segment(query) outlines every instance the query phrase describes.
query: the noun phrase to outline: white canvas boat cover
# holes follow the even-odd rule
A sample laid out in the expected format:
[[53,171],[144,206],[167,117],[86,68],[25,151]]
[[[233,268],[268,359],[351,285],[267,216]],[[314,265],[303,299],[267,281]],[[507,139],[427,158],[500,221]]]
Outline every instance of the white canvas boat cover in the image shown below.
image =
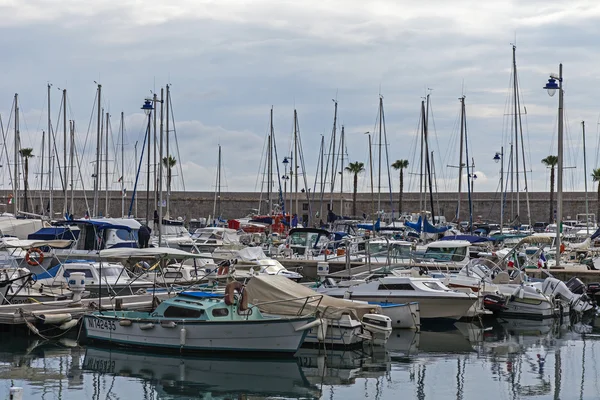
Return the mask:
[[[335,298],[318,293],[307,287],[297,283],[285,277],[284,276],[253,276],[246,285],[245,289],[248,294],[249,303],[257,305],[261,311],[271,314],[290,316],[297,315],[302,309],[302,315],[311,314],[319,311],[322,317],[333,319],[338,319],[344,314],[349,314],[360,320],[364,314],[376,312],[381,313],[381,306],[354,302],[347,300]],[[309,298],[308,303],[305,298]]]
[[251,261],[255,261],[269,258],[265,254],[261,247],[248,247],[241,249],[237,252],[237,256],[240,260],[248,262]]
[[0,218],[0,236],[11,236],[16,237],[19,239],[26,240],[28,237],[28,235],[41,229],[50,226],[40,219],[22,219],[4,218]]
[[0,248],[18,248],[27,249],[31,248],[47,246],[55,248],[67,248],[73,242],[70,240],[22,240],[15,238],[3,238],[0,242]]
[[102,250],[99,252],[99,256],[105,258],[120,258],[124,259],[131,258],[150,258],[154,259],[163,258],[174,258],[178,259],[197,258],[201,258],[205,257],[201,254],[192,253],[173,248],[163,247],[153,247],[151,248],[114,248]]

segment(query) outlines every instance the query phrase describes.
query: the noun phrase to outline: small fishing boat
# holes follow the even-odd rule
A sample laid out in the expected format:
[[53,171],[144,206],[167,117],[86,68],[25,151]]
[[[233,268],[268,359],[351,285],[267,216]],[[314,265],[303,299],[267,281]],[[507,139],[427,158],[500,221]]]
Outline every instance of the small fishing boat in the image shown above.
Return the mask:
[[232,282],[226,286],[225,298],[212,293],[192,292],[182,292],[175,297],[164,301],[151,312],[119,311],[105,311],[93,313],[84,317],[84,325],[87,338],[96,341],[135,347],[145,347],[161,350],[177,350],[181,353],[211,351],[225,351],[293,354],[302,344],[310,328],[318,324],[314,316],[288,317],[264,316],[257,306],[248,303],[247,295],[242,284],[238,282]]

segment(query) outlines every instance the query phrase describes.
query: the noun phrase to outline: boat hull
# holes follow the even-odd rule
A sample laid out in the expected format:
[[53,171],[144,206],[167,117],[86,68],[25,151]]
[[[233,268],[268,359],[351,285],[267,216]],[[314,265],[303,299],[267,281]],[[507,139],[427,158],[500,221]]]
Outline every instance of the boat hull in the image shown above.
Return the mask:
[[213,321],[180,321],[160,320],[145,319],[135,320],[107,315],[94,314],[84,316],[84,325],[87,338],[93,341],[107,342],[119,345],[135,347],[147,347],[157,349],[178,349],[180,353],[189,352],[222,351],[284,353],[292,354],[301,346],[308,331],[299,329],[307,323],[313,321],[313,317],[294,318],[286,319],[282,318],[258,320],[228,321],[219,322]]
[[[417,302],[419,306],[420,320],[421,324],[453,323],[458,320],[466,314],[477,299],[466,295],[464,297],[452,296],[416,296],[412,297],[408,296],[395,296],[393,295],[381,297],[374,295],[352,294],[350,299],[357,300],[366,301],[370,303],[388,304],[411,303]],[[336,297],[343,298],[343,296],[333,295],[329,293],[324,293]]]
[[420,310],[419,303],[414,303],[393,304],[385,303],[373,303],[381,306],[383,315],[390,317],[392,321],[392,329],[419,329],[421,323],[420,320]]

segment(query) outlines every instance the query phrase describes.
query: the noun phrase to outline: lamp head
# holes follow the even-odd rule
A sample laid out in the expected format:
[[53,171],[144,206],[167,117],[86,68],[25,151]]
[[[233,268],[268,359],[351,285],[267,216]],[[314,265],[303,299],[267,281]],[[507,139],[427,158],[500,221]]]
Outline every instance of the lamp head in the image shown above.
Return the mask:
[[494,162],[497,163],[501,160],[501,157],[499,153],[497,152],[496,152],[494,157],[493,158]]
[[282,162],[284,165],[287,165],[289,162],[288,158],[286,157],[285,156]]
[[555,78],[551,77],[548,80],[548,81],[544,88],[545,89],[547,90],[550,97],[554,96],[554,93],[555,95],[557,89],[559,89],[559,85],[557,83]]
[[153,108],[151,99],[147,98],[146,98],[142,107],[140,108],[145,111],[143,112],[148,116],[153,109]]

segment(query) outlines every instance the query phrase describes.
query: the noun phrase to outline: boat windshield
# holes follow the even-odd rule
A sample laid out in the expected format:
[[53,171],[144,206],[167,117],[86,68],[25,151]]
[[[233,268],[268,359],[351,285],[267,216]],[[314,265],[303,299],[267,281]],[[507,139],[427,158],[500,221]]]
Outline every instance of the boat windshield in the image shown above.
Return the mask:
[[113,266],[102,266],[99,270],[102,276],[107,277],[115,277],[115,278],[120,276],[125,279],[129,278],[129,276],[127,272],[123,267]]
[[373,255],[379,255],[385,253],[387,253],[388,249],[388,243],[386,242],[370,242],[368,245],[370,254]]
[[435,290],[445,290],[439,283],[432,281],[426,281],[428,282],[423,282],[424,285],[429,288]]
[[454,261],[456,262],[464,260],[467,254],[467,247],[428,247],[423,257],[427,259],[432,259],[438,261]]
[[271,265],[264,268],[263,271],[264,272],[268,274],[277,274],[281,271],[286,269],[283,266],[279,265]]
[[312,232],[308,232],[306,233],[296,234],[292,234],[290,238],[290,244],[294,246],[300,246],[305,247],[309,246],[311,247],[315,247],[320,234]]

